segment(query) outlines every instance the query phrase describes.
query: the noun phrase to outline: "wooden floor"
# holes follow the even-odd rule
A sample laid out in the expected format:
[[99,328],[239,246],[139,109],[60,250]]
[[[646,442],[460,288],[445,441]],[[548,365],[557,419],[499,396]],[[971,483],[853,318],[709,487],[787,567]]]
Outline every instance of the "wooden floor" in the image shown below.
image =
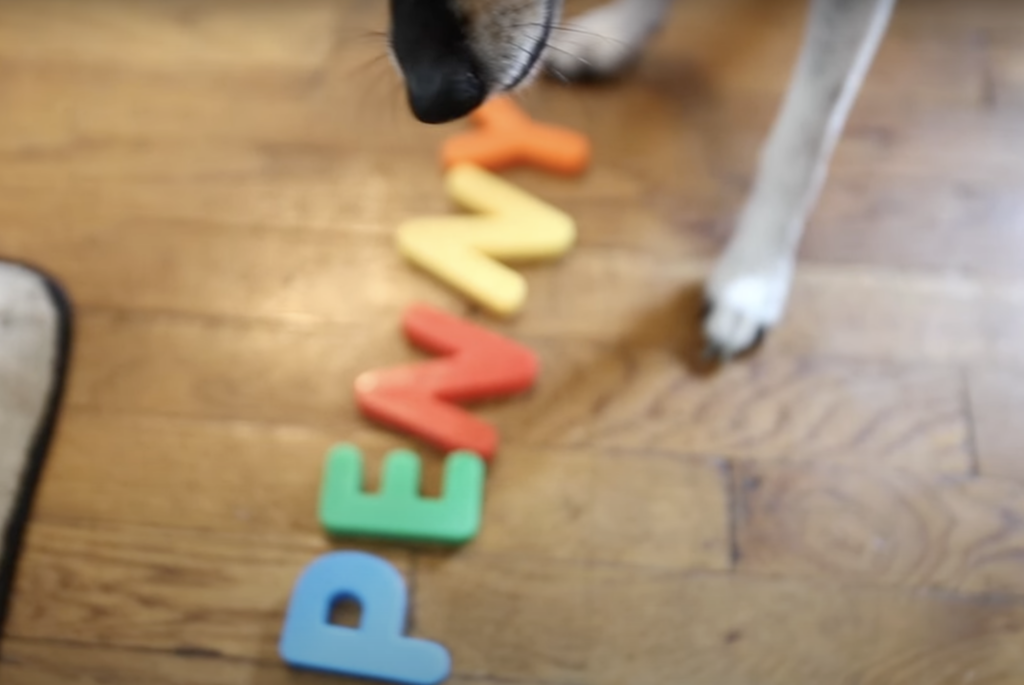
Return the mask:
[[[371,546],[406,572],[413,591],[412,631],[450,646],[458,685],[1019,685],[1024,682],[1024,8],[1009,0],[904,0],[838,152],[834,172],[807,238],[789,317],[756,355],[713,375],[695,365],[698,283],[725,239],[797,48],[803,1],[688,0],[631,79],[605,87],[538,86],[523,98],[534,115],[584,130],[596,141],[596,165],[581,182],[519,171],[508,177],[578,217],[582,243],[562,264],[528,267],[531,295],[526,312],[514,323],[493,322],[400,260],[390,238],[402,219],[448,211],[437,170],[438,143],[460,126],[429,128],[411,122],[383,48],[384,2],[371,0],[0,0],[0,255],[39,264],[65,282],[78,308],[78,334],[66,407],[30,528],[0,659],[3,685],[200,685],[346,682],[287,671],[275,654],[284,608],[297,573],[332,545],[317,528],[315,502],[323,453],[334,441],[355,440],[377,460],[403,440],[360,421],[351,394],[358,372],[419,358],[399,337],[399,314],[414,300],[434,303],[508,333],[539,351],[545,372],[532,395],[481,409],[503,431],[504,447],[490,479],[484,532],[458,554]],[[437,455],[432,454],[429,490],[437,490]]]

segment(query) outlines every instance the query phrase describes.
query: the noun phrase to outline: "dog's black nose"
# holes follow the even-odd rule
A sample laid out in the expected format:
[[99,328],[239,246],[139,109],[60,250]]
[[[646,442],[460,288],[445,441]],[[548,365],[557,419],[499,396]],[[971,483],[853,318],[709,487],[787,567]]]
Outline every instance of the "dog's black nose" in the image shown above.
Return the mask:
[[466,30],[466,20],[455,11],[454,4],[446,0],[391,0],[392,21],[390,39],[393,54],[404,76],[410,106],[415,116],[424,123],[442,123],[459,118],[469,113],[483,102],[488,92],[482,70],[470,46]]
[[407,71],[405,75],[407,93],[410,106],[415,116],[422,122],[430,124],[444,123],[465,116],[482,104],[487,94],[487,89],[483,81],[468,64],[456,59],[449,59],[426,65],[419,65]]

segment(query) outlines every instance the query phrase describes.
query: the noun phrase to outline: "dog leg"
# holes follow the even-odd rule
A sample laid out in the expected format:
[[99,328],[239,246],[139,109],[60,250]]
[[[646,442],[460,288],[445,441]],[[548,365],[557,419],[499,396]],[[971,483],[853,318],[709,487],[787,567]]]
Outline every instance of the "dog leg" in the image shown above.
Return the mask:
[[762,154],[754,186],[741,213],[735,233],[705,287],[709,308],[703,326],[709,354],[726,359],[756,344],[763,332],[778,322],[782,316],[790,288],[796,254],[803,229],[827,175],[829,162],[850,110],[887,27],[896,0],[813,0],[805,41],[787,95]]
[[553,75],[564,80],[598,79],[613,76],[636,57],[646,41],[660,26],[672,0],[615,0],[589,11],[565,25],[553,29],[545,59],[546,66]]

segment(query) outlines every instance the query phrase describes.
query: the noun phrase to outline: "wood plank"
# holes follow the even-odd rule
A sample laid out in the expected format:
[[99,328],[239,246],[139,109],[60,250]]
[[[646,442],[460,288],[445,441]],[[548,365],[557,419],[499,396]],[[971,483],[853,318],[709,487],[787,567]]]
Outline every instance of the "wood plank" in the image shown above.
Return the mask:
[[353,685],[360,682],[354,679],[292,671],[283,666],[236,659],[226,659],[204,654],[173,653],[147,650],[114,649],[91,645],[79,645],[30,640],[13,639],[5,641],[0,656],[0,677],[6,685],[93,685],[100,682],[109,685],[217,685],[247,682],[269,685],[299,684],[304,685]]
[[[462,304],[455,294],[432,285],[422,276],[406,266],[396,251],[386,244],[353,241],[323,231],[297,234],[208,231],[200,227],[169,226],[126,234],[122,232],[81,233],[76,236],[67,236],[38,262],[47,269],[59,274],[81,304],[203,313],[219,316],[299,316],[354,321],[385,315],[389,306],[395,314],[411,301],[420,300],[457,308]],[[29,259],[39,251],[25,244],[33,238],[17,233],[0,241],[0,248],[9,254]],[[359,296],[346,295],[357,285]]]
[[[400,164],[371,154],[338,151],[338,159],[321,151],[298,151],[288,154],[293,159],[272,170],[245,169],[201,179],[181,180],[171,168],[143,178],[86,182],[10,183],[0,189],[0,221],[10,226],[12,235],[5,236],[5,249],[25,255],[39,254],[74,275],[73,263],[61,264],[65,252],[89,244],[94,249],[104,249],[116,271],[132,273],[132,263],[117,264],[125,257],[107,245],[122,242],[133,244],[156,239],[167,252],[187,251],[211,239],[233,243],[241,255],[262,239],[322,241],[325,253],[346,264],[351,250],[392,247],[394,232],[402,222],[420,216],[455,214],[461,211],[444,195],[441,175],[432,156]],[[573,215],[583,230],[578,245],[631,249],[661,248],[680,257],[716,254],[718,239],[707,229],[714,213],[705,183],[673,194],[671,199],[652,201],[624,174],[597,174],[589,185],[544,181],[535,174],[522,173],[509,180]],[[183,165],[191,156],[178,152]],[[401,269],[413,270],[400,260]],[[59,191],[58,200],[47,201]],[[76,218],[69,226],[68,214]]]
[[[389,201],[408,187],[422,199],[425,176],[433,179],[441,130],[417,127],[404,116],[383,124],[377,118],[340,109],[336,100],[352,100],[353,93],[308,94],[303,81],[285,76],[238,76],[204,72],[183,78],[169,89],[165,75],[140,70],[129,74],[61,67],[55,70],[15,71],[8,79],[13,105],[0,114],[0,131],[9,135],[13,146],[0,171],[5,183],[43,185],[47,196],[81,193],[95,204],[96,180],[107,178],[98,191],[122,211],[139,202],[171,204],[194,216],[210,205],[211,181],[236,198],[223,212],[236,225],[248,216],[264,224],[313,220],[319,224],[371,226],[382,235],[393,227],[397,207],[417,208],[417,203]],[[588,211],[589,201],[570,208],[584,225],[595,224],[604,241],[636,245],[642,235],[647,250],[666,248],[683,255],[713,255],[731,224],[721,213],[734,208],[740,194],[725,203],[723,186],[713,175],[749,179],[754,155],[776,106],[773,98],[725,105],[712,119],[731,123],[711,138],[739,139],[746,158],[737,163],[701,142],[710,132],[679,123],[667,97],[662,98],[665,120],[647,127],[651,143],[637,154],[635,138],[628,139],[629,151],[606,147],[595,173],[581,184],[535,179],[532,184],[558,197],[567,192],[593,200],[607,194],[609,187],[627,187],[639,196],[654,191],[675,199],[670,221],[637,210],[607,217],[607,209]],[[1021,156],[1012,141],[1024,138],[1012,119],[970,112],[935,120],[882,114],[881,122],[869,112],[853,121],[833,169],[831,190],[856,196],[856,206],[888,206],[881,229],[894,228],[896,245],[940,244],[928,229],[930,217],[922,216],[921,237],[890,211],[893,185],[901,190],[900,198],[915,192],[900,175],[927,176],[936,184],[948,183],[962,170],[987,169],[983,179],[959,180],[966,185],[997,182],[1010,186]],[[945,250],[928,249],[918,258],[910,247],[888,250],[882,237],[873,238],[864,259],[873,263],[961,268],[966,258],[971,269],[981,269],[987,258],[1011,275],[1014,250],[998,248],[1015,239],[1013,206],[1005,207],[994,222],[967,198],[954,202],[940,185],[943,202],[932,205],[970,213],[962,222],[983,224]],[[859,260],[858,250],[846,252],[856,230],[845,230],[837,237],[812,229],[807,255],[815,259]],[[291,178],[293,199],[266,175],[298,167],[323,169],[308,188]],[[537,110],[573,120],[574,116],[559,90],[548,88]],[[379,161],[385,151],[394,154],[396,144],[410,155],[400,164],[385,164],[387,184],[379,173],[366,179],[367,158]],[[19,245],[13,249],[38,261],[54,252],[43,245]],[[633,110],[613,118],[609,131],[591,127],[596,137],[611,139]],[[632,99],[613,91],[596,95],[605,110]],[[347,157],[363,158],[363,175],[342,173]],[[55,90],[77,105],[73,109],[48,106]],[[165,183],[180,177],[192,180],[191,193]],[[731,112],[759,111],[757,123],[731,117]],[[676,139],[691,152],[676,155],[664,138]],[[154,177],[146,197],[138,198],[140,178]],[[249,188],[237,186],[239,173],[254,174]],[[872,182],[876,184],[865,204],[862,188]],[[109,97],[89,98],[101,84]],[[59,221],[81,208],[65,206]],[[217,96],[227,90],[235,95],[228,102]],[[936,136],[948,141],[944,146],[931,145]],[[623,224],[645,230],[617,231]],[[316,201],[315,207],[289,205]],[[339,127],[338,116],[352,120]],[[830,189],[822,207],[829,208]],[[639,166],[623,159],[641,159]]]
[[[5,630],[8,637],[171,651],[179,650],[274,661],[285,610],[296,578],[307,565],[333,547],[317,533],[281,535],[271,531],[243,535],[122,525],[40,522],[32,525],[22,554],[13,603]],[[382,555],[408,575],[410,560],[406,551],[391,547],[364,545],[355,548]]]
[[1011,112],[1024,104],[1024,52],[1020,50],[1022,36],[1024,31],[1019,22],[1012,22],[1008,19],[1001,27],[992,27],[985,35],[986,40],[985,45],[988,57],[991,84],[992,106]]
[[[0,658],[0,677],[6,685],[138,685],[222,685],[226,683],[257,683],[261,685],[357,685],[367,681],[289,669],[282,664],[234,659],[226,659],[204,654],[173,653],[144,650],[113,649],[94,646],[14,639],[4,642]],[[452,685],[490,685],[489,681],[456,677],[447,681]],[[511,685],[533,685],[529,683],[511,683]]]
[[689,570],[724,570],[732,565],[727,479],[720,464],[669,458],[646,458],[635,454],[611,456],[572,450],[543,450],[525,447],[507,449],[491,469],[484,525],[480,537],[468,548],[468,553],[524,559],[556,559],[598,563],[612,563]]
[[67,406],[120,411],[287,423],[341,430],[350,427],[357,416],[352,386],[357,373],[380,366],[405,362],[418,356],[403,341],[397,311],[389,318],[377,307],[378,316],[365,325],[337,326],[312,324],[303,321],[274,323],[171,316],[143,317],[106,312],[82,315],[79,324],[82,335],[74,357],[73,379],[67,397]]
[[[398,224],[413,217],[458,212],[444,193],[434,147],[409,151],[408,158],[397,158],[374,144],[355,149],[339,145],[313,147],[295,144],[264,151],[238,147],[221,147],[215,161],[207,150],[141,146],[131,151],[111,144],[95,150],[74,150],[61,155],[61,169],[92,166],[93,176],[74,180],[51,175],[34,178],[32,165],[0,181],[0,219],[24,235],[21,249],[46,252],[83,237],[116,233],[125,240],[138,233],[179,231],[186,240],[193,231],[235,233],[235,239],[268,231],[326,231],[390,241]],[[660,244],[686,254],[687,244],[700,238],[700,223],[708,221],[715,192],[708,180],[697,177],[671,193],[673,202],[644,203],[650,196],[638,180],[619,170],[600,168],[589,174],[585,183],[549,178],[532,171],[509,172],[508,180],[571,213],[584,228],[580,243],[637,247]],[[692,224],[693,232],[663,235],[669,221]],[[55,165],[35,165],[44,174]],[[0,166],[0,173],[18,163],[13,163]],[[195,168],[207,168],[208,174],[197,174]]]
[[926,33],[932,30],[955,27],[963,30],[967,25],[979,31],[991,32],[995,37],[1001,31],[1013,32],[1024,28],[1024,15],[1013,11],[1007,12],[1001,0],[979,0],[969,5],[965,5],[957,0],[937,0],[932,3],[907,2],[900,9],[902,15],[908,19],[907,25],[912,24],[919,32]]
[[818,465],[744,464],[737,467],[739,569],[752,573],[823,579],[851,583],[875,583],[908,587],[927,587],[964,592],[1024,593],[1024,486],[1004,481],[958,476],[913,474],[886,470],[864,470]]
[[[304,317],[364,323],[389,313],[394,316],[411,301],[424,300],[462,310],[465,306],[460,297],[406,265],[388,244],[346,238],[329,232],[258,232],[165,224],[126,234],[122,231],[68,233],[58,239],[52,234],[14,231],[0,237],[0,250],[41,263],[73,288],[79,305],[200,313],[215,316]],[[1024,324],[1014,313],[1024,307],[1024,286],[1021,282],[935,276],[861,267],[828,267],[804,264],[798,272],[789,315],[770,338],[768,349],[793,354],[824,354],[903,361],[926,359],[947,362],[991,361],[1009,363],[1024,361]],[[641,336],[668,344],[695,330],[696,318],[685,318],[696,287],[707,272],[708,262],[656,257],[630,250],[580,247],[566,262],[524,268],[532,289],[528,307],[509,328],[519,334],[616,340]],[[357,296],[350,296],[352,283],[361,284]]]
[[861,264],[951,272],[983,279],[1012,279],[1020,275],[1021,256],[1024,252],[1024,238],[1019,228],[1024,211],[1024,205],[1014,187],[1019,185],[951,179],[920,179],[880,171],[872,176],[835,178],[830,182],[808,230],[801,252],[802,262],[854,265]]
[[444,634],[460,672],[496,678],[523,678],[599,684],[688,682],[697,684],[756,683],[763,685],[815,685],[826,682],[883,682],[895,685],[951,684],[971,679],[996,685],[1012,685],[1024,674],[1024,658],[1019,651],[1024,605],[1018,601],[974,601],[927,593],[912,594],[832,584],[748,579],[725,575],[688,574],[552,563],[543,565],[516,559],[453,558],[418,564],[417,625],[429,634]]
[[588,659],[593,637],[594,614],[589,602],[590,565],[554,563],[523,559],[513,555],[494,558],[480,557],[439,556],[417,559],[416,627],[426,633],[441,636],[451,652],[457,673],[474,677],[565,683],[587,682]]
[[[959,373],[947,369],[822,360],[799,360],[768,354],[748,364],[738,364],[709,379],[692,375],[669,348],[644,344],[612,345],[563,341],[553,337],[519,338],[540,354],[543,372],[533,393],[480,408],[479,414],[496,422],[508,446],[549,446],[687,455],[721,455],[767,459],[791,458],[897,465],[903,467],[965,472],[971,464],[963,384]],[[312,426],[343,438],[360,424],[350,388],[361,371],[425,358],[407,349],[393,323],[382,320],[356,326],[248,322],[94,312],[81,316],[82,341],[77,348],[67,406],[112,412],[149,413]]]
[[[507,437],[493,469],[483,536],[460,553],[373,546],[414,578],[414,630],[453,647],[459,684],[864,685],[1018,685],[1024,681],[1024,599],[1020,595],[1018,373],[1024,366],[1024,281],[1020,275],[1024,13],[1004,0],[902,2],[854,113],[806,241],[789,316],[756,356],[710,376],[693,366],[700,281],[726,238],[787,79],[805,18],[806,1],[705,0],[681,3],[651,50],[622,84],[571,89],[543,82],[523,96],[535,116],[581,129],[595,140],[595,168],[583,179],[555,179],[524,169],[507,177],[579,218],[581,246],[562,263],[524,267],[533,292],[526,312],[513,322],[493,323],[395,256],[389,237],[403,218],[448,211],[435,160],[439,141],[462,124],[424,128],[410,118],[381,36],[388,7],[362,0],[36,0],[0,0],[4,106],[0,112],[0,253],[47,266],[71,288],[81,323],[65,418],[48,465],[0,659],[0,683],[115,683],[325,682],[282,669],[273,651],[284,603],[298,570],[325,550],[350,543],[324,540],[312,514],[323,451],[334,440],[352,438],[367,451],[372,482],[385,448],[410,443],[360,422],[351,402],[351,381],[366,368],[416,359],[396,331],[401,310],[420,299],[466,314],[537,349],[545,366],[540,386],[526,397],[478,407]],[[440,460],[428,450],[426,491],[437,492]],[[736,524],[741,569],[731,569],[729,524]],[[745,487],[726,492],[729,472]]]
[[[355,77],[332,88],[310,86],[308,75],[270,71],[167,74],[161,71],[13,67],[8,77],[12,105],[0,115],[1,184],[8,185],[119,182],[131,185],[151,177],[184,177],[196,182],[217,172],[271,173],[284,167],[329,170],[351,156],[403,154],[414,169],[424,164],[436,174],[439,142],[465,124],[423,128],[405,112],[394,73],[377,74],[379,96],[367,91],[366,77]],[[724,101],[696,102],[693,111],[680,113],[671,93],[640,84],[589,94],[584,108],[578,92],[539,83],[528,107],[535,117],[574,127],[596,140],[594,168],[581,179],[553,179],[536,171],[513,173],[511,178],[532,177],[539,188],[573,188],[599,199],[603,178],[620,177],[644,194],[693,194],[695,187],[737,205],[752,176],[758,151],[777,110],[777,97],[737,91]],[[865,181],[877,177],[1012,185],[1022,178],[1020,123],[1011,111],[955,108],[933,117],[931,110],[867,103],[854,113],[831,168],[829,187],[844,180]],[[634,129],[638,115],[649,121],[635,137],[621,137],[621,131]],[[78,109],[53,106],[54,93]],[[422,189],[431,178],[414,180],[412,187]],[[394,186],[402,186],[409,173],[394,178]],[[104,99],[90,97],[103,87]]]
[[[313,126],[292,122],[265,123],[266,132],[231,130],[232,135],[271,138],[259,146],[183,140],[175,144],[148,142],[169,137],[154,118],[128,111],[123,117],[156,128],[125,140],[93,144],[42,140],[36,148],[24,149],[27,132],[13,133],[13,121],[5,127],[23,147],[6,156],[0,168],[0,217],[9,227],[2,249],[74,274],[84,266],[55,260],[71,241],[140,240],[151,227],[186,245],[193,234],[223,233],[219,226],[294,231],[297,227],[388,237],[404,218],[448,211],[436,164],[437,131],[413,135],[400,148],[405,158],[396,162],[395,137],[372,136],[360,144],[327,137],[313,141],[276,139],[300,128],[306,136]],[[991,161],[996,151],[1016,163],[1020,150],[1005,150],[1005,139],[1024,139],[1024,130],[1004,131],[975,140],[970,125],[923,134],[899,128],[852,124],[802,251],[804,261],[955,270],[978,276],[1012,278],[1020,245],[1016,227],[1021,211],[1013,174]],[[713,170],[698,151],[662,165],[648,157],[640,168],[602,162],[583,182],[550,179],[536,173],[511,174],[509,178],[573,214],[581,225],[581,244],[642,250],[685,262],[717,255],[729,232],[743,193],[714,175],[749,179],[753,160],[718,162]],[[160,101],[153,107],[195,136],[204,137],[194,114],[174,111]],[[966,149],[942,147],[947,159],[926,159],[934,137],[947,138]],[[238,106],[265,112],[260,122],[273,118],[273,107],[260,102],[244,102]],[[984,178],[959,178],[960,169],[991,169]],[[899,168],[904,154],[932,175]],[[112,273],[131,269],[131,262],[119,266],[116,251],[108,250]],[[965,156],[986,148],[985,163],[966,163]],[[762,132],[758,131],[745,147],[752,158]],[[36,106],[24,112],[33,126],[40,123]],[[275,104],[292,96],[282,91],[265,96]],[[213,93],[237,88],[217,82],[208,86]],[[209,107],[211,93],[196,93],[194,99]],[[244,243],[249,233],[218,236]],[[127,94],[127,103],[146,100],[145,94]],[[667,123],[660,133],[669,136],[680,125]],[[324,247],[343,256],[345,245]],[[223,126],[222,115],[213,111],[211,121]],[[980,120],[973,128],[988,129],[993,124]],[[721,134],[732,138],[743,130]]]
[[[1015,363],[1024,355],[1024,324],[1016,314],[1024,307],[1024,290],[1021,283],[893,271],[867,267],[844,267],[803,264],[797,273],[787,316],[768,338],[764,351],[804,356],[822,355],[912,363],[927,360],[948,363],[956,362]],[[697,323],[696,288],[709,270],[706,263],[659,259],[646,254],[581,249],[559,268],[532,273],[530,306],[516,322],[514,331],[527,335],[626,340],[665,344],[691,339]]]
[[[0,3],[0,54],[7,60],[15,59],[43,63],[124,65],[129,59],[134,66],[180,70],[197,68],[298,66],[310,68],[323,62],[333,45],[333,20],[337,14],[337,4],[320,0],[299,0],[286,9],[271,1],[250,2],[244,12],[231,2],[200,3],[177,0],[166,2],[147,0],[129,4],[112,0],[100,0],[85,4],[67,0],[41,0],[29,6],[16,2]],[[346,16],[354,17],[357,3],[347,2]]]
[[979,367],[969,371],[969,383],[974,436],[977,447],[979,469],[983,475],[995,478],[1005,478],[1024,482],[1024,425],[1020,422],[1024,412],[1024,376],[1019,369]]
[[670,573],[623,572],[617,569],[597,571],[588,608],[592,627],[589,684],[610,685],[627,682],[642,685],[682,682],[695,684],[818,685],[822,683],[885,683],[889,685],[952,685],[971,681],[995,685],[1013,685],[1024,679],[1024,661],[1020,649],[1023,605],[1018,601],[974,601],[941,594],[895,592],[840,584],[746,579],[724,576],[682,576]]
[[[1024,610],[1020,602],[957,599],[945,594],[908,594],[840,586],[701,575],[502,558],[432,556],[417,564],[415,632],[443,640],[452,650],[459,675],[500,679],[617,683],[630,673],[633,682],[665,683],[666,673],[707,682],[820,683],[859,678],[893,683],[954,682],[974,671],[993,683],[1011,685],[1024,668],[1018,646]],[[224,552],[236,558],[240,551],[200,542],[195,536],[174,546],[122,534],[59,534],[50,526],[38,526],[9,633],[17,638],[68,639],[110,647],[139,646],[168,650],[184,647],[270,661],[284,583],[277,575],[292,575],[264,545],[250,545],[246,554],[248,574],[238,574]],[[38,537],[46,536],[54,546],[44,557]],[[229,617],[245,612],[245,627]]]
[[[799,2],[778,2],[769,7],[745,0],[725,0],[715,3],[690,3],[674,8],[673,14],[625,85],[637,82],[681,90],[687,80],[713,80],[716,92],[768,92],[778,99],[795,62],[806,19],[806,4]],[[1007,19],[1007,12],[977,12],[959,22],[947,19],[957,11],[953,8],[927,13],[907,3],[898,9],[861,97],[862,101],[880,100],[938,104],[976,103],[983,76],[984,54],[977,49],[977,26],[989,18],[995,26],[1005,28],[1007,24],[992,19],[992,15]],[[676,75],[677,83],[649,83],[658,76]],[[569,3],[567,14],[574,15],[589,3]],[[925,30],[919,29],[921,19],[932,19]],[[684,96],[679,98],[684,105],[690,104]],[[682,96],[695,94],[684,90]]]
[[596,460],[594,466],[593,521],[594,551],[591,558],[599,562],[633,564],[646,567],[660,567],[681,570],[721,570],[731,566],[730,505],[727,492],[725,465],[687,462],[676,459],[652,459],[648,461],[628,457]]
[[[122,165],[131,161],[144,173],[160,172],[162,156],[169,169],[185,167],[174,162],[186,155],[208,158],[203,174],[247,161],[266,167],[289,160],[288,153],[319,153],[343,146],[358,147],[361,139],[375,143],[378,150],[412,150],[433,159],[440,137],[454,128],[449,126],[421,133],[414,118],[399,115],[398,82],[392,71],[383,72],[383,83],[391,86],[372,99],[356,100],[352,91],[322,91],[310,85],[311,74],[259,72],[237,74],[209,73],[190,74],[87,68],[45,67],[12,71],[8,85],[18,104],[0,115],[5,129],[0,136],[5,168],[0,178],[6,181],[18,178],[13,172],[19,171],[26,182],[60,178],[60,169],[51,165],[58,160],[65,164],[64,178],[97,179],[131,175]],[[376,126],[370,123],[381,110],[394,112],[386,127],[378,117]],[[100,88],[107,90],[108,98],[92,97]]]
[[510,440],[533,444],[588,447],[642,453],[714,455],[763,460],[801,460],[886,465],[915,469],[965,472],[970,464],[960,377],[943,368],[877,365],[826,360],[791,359],[767,353],[748,363],[734,365],[708,378],[691,374],[671,350],[646,346],[558,345],[542,343],[545,376],[528,402],[512,404],[485,412],[507,426]]
[[[367,462],[369,489],[378,487],[381,461],[388,450],[411,443],[366,429],[336,434],[290,426],[199,421],[73,411],[66,416],[34,510],[38,521],[125,521],[162,528],[186,528],[242,534],[317,536],[316,509],[324,454],[335,441],[350,440],[361,447]],[[728,482],[717,463],[510,446],[490,470],[485,522],[480,538],[469,547],[475,553],[627,563],[682,569],[724,569],[730,565]],[[441,490],[441,458],[426,450],[426,492],[435,493]]]
[[70,411],[63,418],[58,440],[48,462],[48,472],[35,501],[34,515],[39,520],[129,522],[167,528],[186,528],[242,534],[296,534],[300,539],[317,535],[316,510],[323,459],[333,442],[356,437],[291,426],[183,420]]

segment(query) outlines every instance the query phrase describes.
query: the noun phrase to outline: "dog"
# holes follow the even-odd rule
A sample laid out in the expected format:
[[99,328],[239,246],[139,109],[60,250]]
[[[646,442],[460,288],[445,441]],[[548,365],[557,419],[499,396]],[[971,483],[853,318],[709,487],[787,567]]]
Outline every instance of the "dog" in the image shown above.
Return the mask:
[[[704,287],[707,306],[702,328],[709,354],[724,361],[751,348],[782,318],[791,285],[799,241],[826,179],[832,154],[862,83],[888,27],[896,0],[812,0],[803,45],[783,102],[760,156],[759,167],[733,234]],[[389,42],[392,57],[402,75],[412,114],[425,123],[443,123],[466,115],[491,96],[513,90],[529,82],[543,68],[567,80],[611,77],[629,65],[662,23],[673,0],[615,0],[589,11],[560,29],[561,0],[390,0],[391,20]]]

